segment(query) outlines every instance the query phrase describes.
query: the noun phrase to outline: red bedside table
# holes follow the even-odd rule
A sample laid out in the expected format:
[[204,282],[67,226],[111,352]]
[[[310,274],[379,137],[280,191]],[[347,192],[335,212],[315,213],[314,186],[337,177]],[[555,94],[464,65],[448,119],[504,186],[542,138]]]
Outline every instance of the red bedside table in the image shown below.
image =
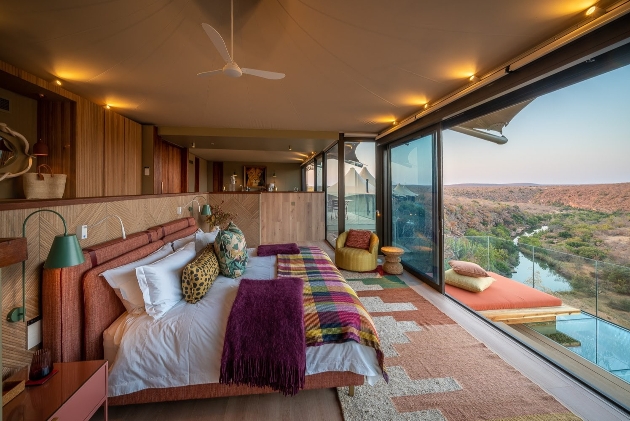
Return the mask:
[[[65,363],[55,363],[53,368],[60,370],[43,385],[27,387],[25,391],[16,397],[3,408],[3,421],[17,419],[27,421],[66,421],[89,420],[99,407],[104,405],[104,416],[107,421],[107,390],[108,362],[103,360]],[[26,379],[28,374],[25,369],[10,378],[13,380]]]

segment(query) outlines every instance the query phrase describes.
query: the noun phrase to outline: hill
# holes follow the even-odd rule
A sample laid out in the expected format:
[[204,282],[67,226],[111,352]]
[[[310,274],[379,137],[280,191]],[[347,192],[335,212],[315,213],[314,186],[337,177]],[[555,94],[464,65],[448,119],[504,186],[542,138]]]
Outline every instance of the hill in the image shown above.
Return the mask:
[[630,212],[630,183],[620,183],[616,184],[605,184],[558,186],[514,185],[472,186],[444,186],[445,203],[452,197],[491,201],[501,203],[558,206],[566,206],[574,208],[610,213],[617,212]]

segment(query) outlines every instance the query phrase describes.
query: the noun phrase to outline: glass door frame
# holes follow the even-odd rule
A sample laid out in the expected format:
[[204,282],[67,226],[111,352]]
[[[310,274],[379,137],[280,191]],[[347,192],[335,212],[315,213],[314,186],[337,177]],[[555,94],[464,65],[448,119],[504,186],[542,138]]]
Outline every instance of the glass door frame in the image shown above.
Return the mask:
[[377,221],[377,233],[381,239],[381,246],[392,244],[392,200],[393,194],[391,166],[391,149],[402,144],[428,136],[432,136],[432,174],[433,192],[432,209],[433,221],[434,263],[437,270],[433,279],[402,262],[403,268],[440,293],[444,294],[444,268],[443,255],[444,249],[443,226],[443,191],[442,130],[441,123],[438,123],[383,145],[377,145],[376,165],[382,168],[376,172],[382,174],[382,180],[377,182],[381,187],[381,194],[377,191],[377,203],[381,216]]

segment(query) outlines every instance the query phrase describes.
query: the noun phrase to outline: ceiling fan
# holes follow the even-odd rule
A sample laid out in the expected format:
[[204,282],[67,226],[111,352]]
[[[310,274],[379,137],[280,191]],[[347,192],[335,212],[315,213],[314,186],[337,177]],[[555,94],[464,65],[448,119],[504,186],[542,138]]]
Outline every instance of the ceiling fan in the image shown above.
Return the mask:
[[233,41],[233,0],[231,2],[231,42],[232,56],[228,51],[224,41],[218,31],[208,24],[202,22],[202,27],[216,48],[223,59],[225,60],[226,64],[222,69],[198,73],[197,76],[205,77],[213,75],[221,72],[227,76],[237,78],[242,76],[242,74],[247,74],[268,79],[281,79],[285,77],[285,73],[280,73],[254,69],[244,68],[240,68],[233,59],[234,54]]

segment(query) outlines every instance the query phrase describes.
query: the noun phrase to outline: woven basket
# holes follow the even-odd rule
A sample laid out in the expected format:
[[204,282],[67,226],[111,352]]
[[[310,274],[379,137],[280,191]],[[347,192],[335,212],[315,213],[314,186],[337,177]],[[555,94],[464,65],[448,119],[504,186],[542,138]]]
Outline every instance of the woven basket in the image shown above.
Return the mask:
[[[38,171],[37,173],[27,173],[23,175],[23,183],[25,195],[27,199],[41,199],[62,198],[64,193],[67,175],[63,174],[53,174],[52,170],[48,165],[42,164],[37,167]],[[51,174],[45,174],[40,171],[42,167],[48,168]]]

